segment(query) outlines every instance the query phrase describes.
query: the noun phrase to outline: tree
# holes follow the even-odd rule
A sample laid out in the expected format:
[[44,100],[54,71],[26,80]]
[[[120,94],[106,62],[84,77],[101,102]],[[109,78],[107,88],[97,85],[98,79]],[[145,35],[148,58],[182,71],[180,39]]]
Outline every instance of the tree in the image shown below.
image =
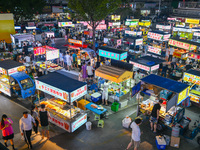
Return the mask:
[[74,15],[83,19],[81,20],[87,21],[92,28],[93,32],[93,48],[95,51],[95,32],[96,28],[99,24],[100,21],[104,19],[110,14],[114,12],[120,5],[121,4],[121,0],[69,0],[68,3],[68,7],[76,14]]
[[19,19],[23,20],[24,19],[32,19],[34,15],[35,14],[42,13],[42,11],[46,3],[45,0],[5,0],[0,0],[0,11],[3,12],[8,12],[13,13],[16,23],[18,23]]

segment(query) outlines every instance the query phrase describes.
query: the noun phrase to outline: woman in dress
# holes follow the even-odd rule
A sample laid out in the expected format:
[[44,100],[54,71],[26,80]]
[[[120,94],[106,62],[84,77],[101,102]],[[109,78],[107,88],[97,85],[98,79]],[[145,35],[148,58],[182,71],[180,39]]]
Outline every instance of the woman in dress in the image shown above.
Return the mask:
[[14,146],[13,137],[14,139],[14,134],[12,126],[13,122],[10,118],[7,117],[7,115],[3,114],[2,117],[0,124],[0,128],[2,131],[3,138],[5,146],[8,147],[7,142],[9,139],[12,146],[13,150],[15,150]]
[[84,83],[86,81],[87,75],[87,64],[86,66],[85,62],[83,62],[82,69],[82,76]]

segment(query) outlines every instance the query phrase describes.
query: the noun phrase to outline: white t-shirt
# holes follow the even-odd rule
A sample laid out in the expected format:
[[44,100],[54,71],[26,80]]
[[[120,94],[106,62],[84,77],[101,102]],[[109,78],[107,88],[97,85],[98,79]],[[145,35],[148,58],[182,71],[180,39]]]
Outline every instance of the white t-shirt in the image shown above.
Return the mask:
[[30,57],[29,56],[25,56],[25,60],[27,64],[28,63],[30,62]]
[[169,55],[173,55],[174,49],[175,48],[170,48],[170,50],[168,51],[170,51]]
[[87,69],[86,67],[88,75],[93,75],[93,67],[91,66],[87,66]]
[[65,55],[66,60],[67,64],[68,62],[71,63],[71,59],[70,55]]
[[108,92],[109,83],[104,82],[103,88],[103,92]]
[[135,141],[140,141],[140,138],[141,134],[139,126],[134,122],[132,122],[130,127],[132,128],[132,139]]

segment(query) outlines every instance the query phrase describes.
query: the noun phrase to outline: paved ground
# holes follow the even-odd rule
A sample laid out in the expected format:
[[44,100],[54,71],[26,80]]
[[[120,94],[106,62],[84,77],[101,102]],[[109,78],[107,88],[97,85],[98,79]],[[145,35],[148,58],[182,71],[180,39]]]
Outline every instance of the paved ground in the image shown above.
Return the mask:
[[[51,130],[50,134],[51,136],[50,140],[41,140],[41,135],[33,135],[32,139],[33,139],[34,150],[83,150],[121,150],[125,149],[130,140],[131,133],[131,129],[124,129],[121,122],[124,117],[128,115],[132,114],[130,118],[135,118],[135,113],[131,114],[136,110],[136,106],[133,106],[126,109],[108,116],[110,117],[108,119],[104,119],[105,123],[104,128],[97,128],[97,122],[93,120],[92,112],[89,114],[90,118],[89,119],[92,123],[92,130],[88,131],[84,125],[77,130],[73,133],[69,133],[51,124]],[[19,105],[5,97],[0,94],[0,113],[6,113],[14,122],[14,126],[13,124],[15,135],[15,139],[14,137],[15,144],[18,149],[23,150],[27,149],[27,147],[22,139],[21,141],[21,136],[19,132],[19,127],[18,122],[25,108],[23,108]],[[153,150],[157,149],[155,142],[155,135],[150,131],[149,122],[144,117],[144,121],[141,126],[141,130],[145,133],[141,137],[141,145],[140,150]],[[195,140],[191,141],[192,140],[187,140],[182,137],[181,138],[180,150],[199,150],[199,147]],[[199,115],[196,114],[199,113],[199,108],[194,107],[190,107],[187,111],[187,116],[195,118]],[[177,149],[167,146],[166,150],[175,150]],[[164,131],[164,134],[170,135],[171,131]]]

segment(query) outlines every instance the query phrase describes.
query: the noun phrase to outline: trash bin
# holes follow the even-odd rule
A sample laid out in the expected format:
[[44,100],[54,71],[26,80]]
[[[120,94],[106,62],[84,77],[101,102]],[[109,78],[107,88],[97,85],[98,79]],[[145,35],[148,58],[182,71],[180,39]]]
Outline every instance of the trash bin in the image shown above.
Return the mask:
[[119,108],[119,103],[115,102],[111,105],[111,110],[115,112],[117,112]]
[[90,122],[86,122],[86,128],[87,130],[91,130],[92,126],[92,123]]

